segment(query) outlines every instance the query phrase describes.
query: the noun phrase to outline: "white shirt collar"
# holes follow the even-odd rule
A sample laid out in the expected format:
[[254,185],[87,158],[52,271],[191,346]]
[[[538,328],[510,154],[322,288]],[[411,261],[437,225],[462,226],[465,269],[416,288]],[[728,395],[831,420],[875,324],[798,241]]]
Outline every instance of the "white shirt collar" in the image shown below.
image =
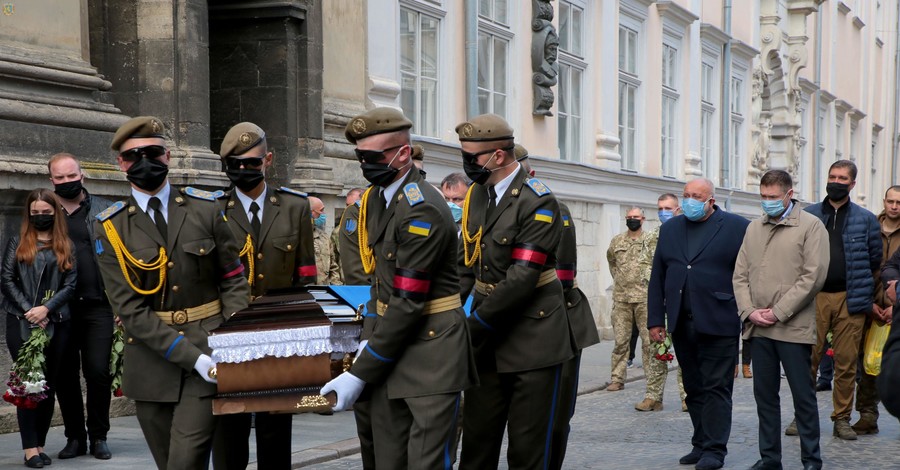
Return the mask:
[[234,189],[235,193],[243,208],[248,220],[252,220],[252,215],[250,211],[250,206],[252,202],[256,202],[260,208],[258,214],[260,222],[263,220],[264,204],[267,193],[267,184],[264,183],[263,191],[260,194],[256,199],[252,199],[237,188]]
[[497,195],[497,202],[499,203],[506,191],[509,187],[515,177],[521,169],[521,165],[517,162],[516,163],[517,167],[512,173],[502,180],[495,185],[494,189]]
[[156,197],[160,199],[161,203],[161,210],[166,221],[168,221],[168,205],[171,187],[167,180],[165,184],[156,194],[151,195],[132,188],[132,196],[140,208],[152,219],[154,215],[148,207],[149,202],[152,197]]
[[[382,193],[385,199],[386,203],[386,208],[388,207],[392,199],[396,194],[400,187],[407,178],[409,174],[408,172],[407,174],[400,178],[399,178],[388,186],[384,188]],[[411,168],[410,171],[418,171],[414,168]],[[410,166],[414,166],[411,163]]]

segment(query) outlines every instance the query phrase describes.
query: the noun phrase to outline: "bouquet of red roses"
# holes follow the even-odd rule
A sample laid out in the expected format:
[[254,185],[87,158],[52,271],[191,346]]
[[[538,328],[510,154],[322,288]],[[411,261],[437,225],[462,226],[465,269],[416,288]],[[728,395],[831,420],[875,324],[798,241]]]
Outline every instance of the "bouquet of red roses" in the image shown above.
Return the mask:
[[654,357],[658,360],[666,362],[670,362],[674,359],[674,355],[670,351],[672,343],[669,335],[666,335],[665,339],[661,342],[654,342],[653,347],[655,348],[655,352]]
[[29,337],[19,350],[18,356],[9,374],[9,378],[7,382],[7,390],[3,396],[4,400],[20,408],[35,409],[39,402],[47,398],[46,392],[49,388],[46,384],[44,371],[45,363],[44,351],[50,340],[49,336],[44,328],[37,327],[32,329]]
[[110,354],[110,371],[112,379],[111,386],[111,391],[115,397],[122,397],[123,393],[121,388],[122,384],[122,376],[124,360],[124,328],[121,324],[117,324],[114,328],[113,341]]

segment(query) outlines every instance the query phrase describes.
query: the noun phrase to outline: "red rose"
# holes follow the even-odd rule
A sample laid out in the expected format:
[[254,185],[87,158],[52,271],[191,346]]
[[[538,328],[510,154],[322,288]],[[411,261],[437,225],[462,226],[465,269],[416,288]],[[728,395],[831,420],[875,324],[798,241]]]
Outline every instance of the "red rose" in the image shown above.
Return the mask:
[[117,397],[122,397],[123,395],[122,389],[121,388],[117,388],[113,393],[114,396]]
[[828,348],[830,349],[827,349],[825,354],[828,356],[833,357],[834,353],[833,349],[832,348]]

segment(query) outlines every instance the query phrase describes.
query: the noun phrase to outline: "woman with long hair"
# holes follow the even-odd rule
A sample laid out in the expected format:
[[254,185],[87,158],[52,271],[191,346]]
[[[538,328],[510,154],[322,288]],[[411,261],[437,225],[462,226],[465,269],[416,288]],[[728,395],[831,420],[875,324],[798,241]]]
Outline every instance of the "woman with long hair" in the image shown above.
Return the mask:
[[45,398],[33,409],[17,408],[17,415],[26,466],[30,468],[41,468],[52,463],[43,450],[54,409],[54,394],[58,369],[69,333],[69,302],[75,294],[76,274],[74,248],[68,237],[65,213],[54,193],[46,189],[37,189],[30,192],[26,199],[20,233],[9,240],[0,271],[0,289],[4,295],[3,310],[7,312],[6,331],[6,342],[13,360],[17,359],[19,350],[31,334],[31,328],[43,328],[52,335],[44,353],[46,363],[45,378],[48,388]]

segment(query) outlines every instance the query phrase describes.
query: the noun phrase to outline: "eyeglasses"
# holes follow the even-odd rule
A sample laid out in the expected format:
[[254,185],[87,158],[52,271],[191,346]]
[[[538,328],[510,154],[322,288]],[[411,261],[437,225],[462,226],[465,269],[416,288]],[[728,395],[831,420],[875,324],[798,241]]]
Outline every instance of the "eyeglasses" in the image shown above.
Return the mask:
[[356,155],[359,162],[372,163],[376,163],[385,158],[386,158],[385,152],[391,150],[401,148],[407,144],[402,144],[392,147],[386,148],[380,151],[374,150],[364,150],[356,148],[354,151]]
[[514,147],[509,147],[505,148],[496,148],[474,153],[464,152],[466,151],[461,151],[462,158],[470,163],[474,163],[476,159],[480,156],[485,154],[489,154],[495,152],[499,150],[507,151],[511,151]]
[[239,170],[242,166],[245,168],[260,168],[264,162],[264,156],[260,157],[252,157],[238,158],[230,157],[225,159],[226,168],[230,170]]
[[149,146],[138,147],[124,151],[119,154],[124,161],[129,162],[135,162],[143,158],[155,159],[164,156],[167,151],[165,147],[157,145],[147,145]]

